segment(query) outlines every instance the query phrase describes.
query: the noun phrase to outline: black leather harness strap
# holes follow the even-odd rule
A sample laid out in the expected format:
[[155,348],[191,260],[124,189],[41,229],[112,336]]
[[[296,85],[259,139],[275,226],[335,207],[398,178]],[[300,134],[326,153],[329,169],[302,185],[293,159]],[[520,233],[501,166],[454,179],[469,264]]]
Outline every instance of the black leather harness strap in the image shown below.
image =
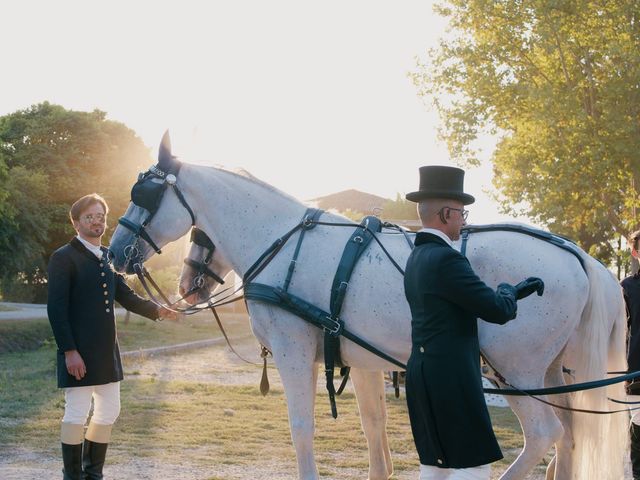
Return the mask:
[[340,334],[379,357],[387,361],[396,365],[402,369],[406,369],[405,365],[357,336],[344,327],[344,323],[340,320],[333,319],[329,313],[290,293],[285,291],[280,288],[253,282],[245,287],[245,298],[264,302],[277,306],[298,316],[319,328],[328,330],[336,334]]
[[[359,259],[370,243],[374,236],[374,232],[381,232],[382,222],[376,216],[369,216],[364,218],[345,245],[342,256],[335,273],[331,291],[330,306],[330,314],[332,319],[339,321],[342,307],[352,273]],[[336,392],[339,396],[343,390],[350,371],[349,367],[342,367],[341,372],[343,379],[338,394],[333,383],[336,360],[339,355],[340,342],[339,335],[325,329],[324,338],[324,355],[326,384],[333,418],[337,418],[337,411],[335,401]]]
[[284,282],[283,290],[288,290],[295,268],[301,247],[306,231],[310,230],[316,226],[316,222],[323,212],[321,209],[310,208],[306,212],[302,222],[302,229],[298,239],[294,253],[288,269],[287,276]]
[[497,231],[506,231],[519,233],[543,240],[552,244],[570,253],[576,257],[584,269],[584,260],[581,256],[577,247],[574,242],[562,236],[548,232],[523,225],[511,224],[490,224],[488,225],[472,225],[464,226],[461,230],[461,253],[466,256],[467,243],[469,236],[474,233]]

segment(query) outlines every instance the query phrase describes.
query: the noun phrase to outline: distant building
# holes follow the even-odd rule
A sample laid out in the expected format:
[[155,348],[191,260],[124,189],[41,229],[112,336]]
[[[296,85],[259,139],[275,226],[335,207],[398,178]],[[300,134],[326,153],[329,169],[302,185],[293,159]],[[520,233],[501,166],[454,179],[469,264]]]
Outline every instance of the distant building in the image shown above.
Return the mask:
[[325,210],[334,210],[340,212],[350,210],[363,213],[365,215],[370,215],[379,213],[383,206],[389,199],[375,195],[363,192],[353,189],[349,189],[344,191],[309,200],[308,203],[312,203],[316,207]]
[[306,203],[311,204],[315,207],[325,210],[333,210],[339,212],[345,212],[349,210],[362,213],[364,215],[377,215],[385,221],[404,227],[410,230],[415,231],[421,228],[421,224],[419,220],[402,220],[386,218],[383,207],[385,203],[392,200],[386,198],[353,189],[347,190],[308,200]]

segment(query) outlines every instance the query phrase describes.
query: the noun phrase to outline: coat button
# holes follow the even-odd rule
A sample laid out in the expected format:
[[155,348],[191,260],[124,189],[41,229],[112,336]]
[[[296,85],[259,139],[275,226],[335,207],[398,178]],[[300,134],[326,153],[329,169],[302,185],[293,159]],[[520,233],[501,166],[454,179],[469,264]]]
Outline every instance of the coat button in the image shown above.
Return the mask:
[[424,347],[422,346],[421,345],[419,349],[421,353],[424,353]]
[[437,463],[441,465],[443,464],[443,463],[442,459],[437,459]]
[[99,266],[102,267],[104,266],[104,263],[100,263]]
[[101,276],[105,277],[104,276],[106,275],[105,272],[101,272]]
[[106,313],[109,313],[111,311],[109,310],[111,309],[107,308],[105,309]]
[[108,291],[105,291],[103,292],[106,297],[108,295]]
[[103,283],[102,286],[103,288],[107,288],[107,284],[105,283]]
[[109,300],[105,300],[105,304],[109,305],[107,304],[109,304]]

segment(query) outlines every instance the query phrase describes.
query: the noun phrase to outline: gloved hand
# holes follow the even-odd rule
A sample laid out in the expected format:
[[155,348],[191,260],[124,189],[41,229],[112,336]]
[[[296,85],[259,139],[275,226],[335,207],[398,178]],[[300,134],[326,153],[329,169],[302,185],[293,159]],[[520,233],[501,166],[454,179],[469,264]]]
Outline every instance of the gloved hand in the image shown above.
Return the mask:
[[517,289],[513,286],[507,283],[502,283],[498,285],[497,289],[497,293],[502,295],[506,295],[513,296],[515,300],[517,296]]
[[514,286],[517,292],[516,295],[517,300],[523,299],[530,295],[534,292],[536,292],[538,296],[542,296],[544,289],[544,283],[541,278],[535,277],[530,277]]

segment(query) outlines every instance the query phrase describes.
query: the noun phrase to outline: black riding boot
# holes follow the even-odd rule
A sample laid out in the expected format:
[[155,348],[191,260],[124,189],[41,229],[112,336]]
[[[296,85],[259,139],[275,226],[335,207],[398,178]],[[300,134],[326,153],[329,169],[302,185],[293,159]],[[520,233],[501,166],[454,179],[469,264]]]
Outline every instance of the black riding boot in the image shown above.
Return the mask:
[[636,480],[640,480],[640,426],[635,424],[636,423],[631,423],[630,436],[630,456],[632,469],[633,479]]
[[82,465],[84,473],[84,479],[89,480],[100,480],[104,478],[102,472],[105,460],[106,453],[108,445],[107,443],[99,443],[84,439],[84,446],[82,454]]
[[63,469],[63,480],[83,480],[82,471],[82,444],[73,445],[62,443]]

